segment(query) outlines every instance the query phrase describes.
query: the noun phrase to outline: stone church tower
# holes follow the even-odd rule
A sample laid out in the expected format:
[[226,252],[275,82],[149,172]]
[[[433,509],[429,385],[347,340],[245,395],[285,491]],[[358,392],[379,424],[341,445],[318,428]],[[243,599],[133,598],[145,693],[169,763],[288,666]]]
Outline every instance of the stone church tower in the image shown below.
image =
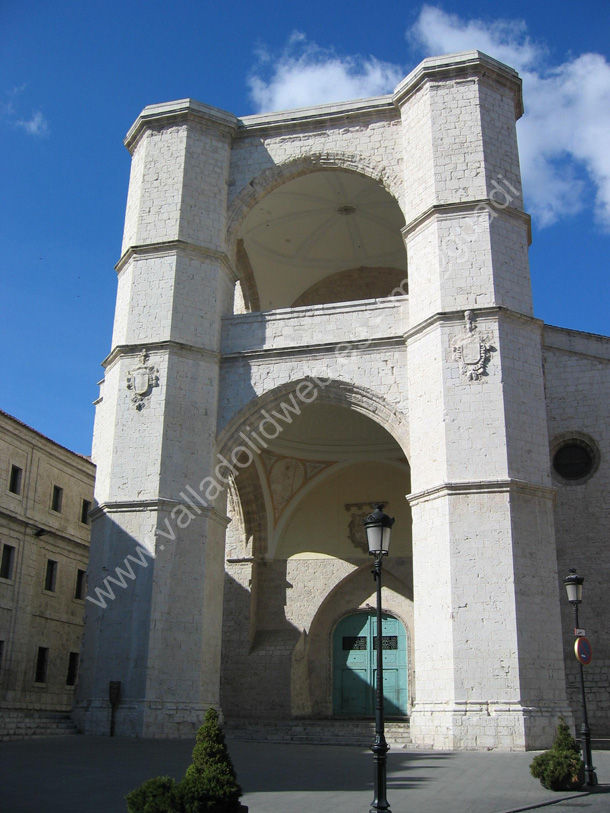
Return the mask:
[[522,112],[521,81],[515,71],[477,51],[424,60],[389,96],[242,118],[188,99],[145,108],[126,138],[132,161],[113,338],[97,408],[94,449],[97,477],[85,638],[76,719],[87,733],[108,732],[108,681],[122,681],[116,734],[138,736],[191,736],[209,705],[231,719],[360,717],[370,713],[371,656],[370,611],[375,599],[369,559],[362,547],[361,519],[378,500],[396,520],[384,587],[389,715],[409,718],[413,740],[426,746],[516,749],[546,747],[561,713],[572,719],[566,687],[543,359],[543,324],[533,317],[528,264],[530,221],[523,209],[515,124]]

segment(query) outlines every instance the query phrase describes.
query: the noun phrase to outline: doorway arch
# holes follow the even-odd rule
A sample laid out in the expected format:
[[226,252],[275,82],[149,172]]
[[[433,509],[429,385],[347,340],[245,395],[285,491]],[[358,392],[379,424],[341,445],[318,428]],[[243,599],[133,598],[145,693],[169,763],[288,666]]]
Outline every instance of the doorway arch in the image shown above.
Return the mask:
[[[332,675],[332,692],[333,712],[334,716],[373,717],[375,710],[376,663],[377,649],[376,616],[374,612],[356,612],[342,618],[334,629],[332,647],[333,658]],[[405,628],[400,620],[384,612],[382,616],[382,644],[384,675],[384,698],[385,712],[388,717],[406,717],[408,709],[408,682],[407,637]]]

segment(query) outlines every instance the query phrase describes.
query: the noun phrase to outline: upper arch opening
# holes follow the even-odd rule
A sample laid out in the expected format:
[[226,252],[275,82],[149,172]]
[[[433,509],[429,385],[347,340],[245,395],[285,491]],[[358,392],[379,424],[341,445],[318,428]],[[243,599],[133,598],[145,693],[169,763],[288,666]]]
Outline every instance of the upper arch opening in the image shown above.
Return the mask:
[[355,172],[335,169],[310,172],[288,181],[270,192],[249,211],[238,232],[237,254],[244,304],[236,304],[236,310],[262,310],[389,297],[398,286],[406,291],[407,257],[401,233],[404,217],[396,200],[375,180]]

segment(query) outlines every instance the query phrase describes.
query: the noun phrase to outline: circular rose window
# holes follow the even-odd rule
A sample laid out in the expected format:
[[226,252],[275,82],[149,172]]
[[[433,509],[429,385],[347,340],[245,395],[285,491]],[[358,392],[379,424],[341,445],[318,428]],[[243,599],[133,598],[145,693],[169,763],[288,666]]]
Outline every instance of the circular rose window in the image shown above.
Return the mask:
[[553,471],[563,480],[571,482],[583,481],[589,478],[595,471],[599,463],[599,455],[594,445],[580,437],[567,438],[555,445],[552,457]]

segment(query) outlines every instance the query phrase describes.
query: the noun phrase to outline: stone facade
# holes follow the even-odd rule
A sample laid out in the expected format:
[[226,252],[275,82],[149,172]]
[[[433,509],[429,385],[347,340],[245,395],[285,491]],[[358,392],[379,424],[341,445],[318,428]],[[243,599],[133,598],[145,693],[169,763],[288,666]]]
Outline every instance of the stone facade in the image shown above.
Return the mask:
[[0,664],[0,715],[9,715],[17,710],[67,712],[72,708],[78,671],[85,602],[90,529],[88,511],[92,506],[95,468],[90,460],[67,450],[5,413],[0,412],[0,638],[2,642],[2,660]]
[[[574,558],[574,509],[581,486],[600,499],[605,475],[602,403],[588,381],[607,380],[607,341],[547,329],[533,316],[528,261],[530,221],[523,209],[515,124],[522,111],[520,79],[514,71],[477,51],[423,61],[388,97],[239,119],[189,99],[145,108],[126,138],[133,157],[113,339],[96,415],[94,458],[98,468],[83,667],[75,716],[83,730],[102,734],[109,724],[108,681],[123,684],[116,733],[135,736],[191,735],[210,704],[229,717],[336,717],[337,666],[346,658],[346,692],[360,697],[366,669],[349,671],[350,638],[336,639],[340,623],[349,616],[365,619],[375,601],[369,560],[361,545],[361,518],[377,500],[397,519],[383,592],[384,610],[404,628],[408,692],[397,689],[395,708],[409,717],[414,742],[431,747],[523,749],[548,746],[560,714],[571,720],[576,701],[569,651],[570,624],[559,578],[567,565],[587,566]],[[598,451],[598,471],[585,485],[573,479],[565,495],[552,473],[548,442],[560,445],[577,431]],[[107,574],[139,556],[141,568],[132,582],[108,593]],[[603,653],[591,671],[599,714],[609,723],[602,687],[607,661]],[[575,394],[587,390],[582,417],[564,395],[566,369]],[[603,604],[593,605],[602,650]]]

